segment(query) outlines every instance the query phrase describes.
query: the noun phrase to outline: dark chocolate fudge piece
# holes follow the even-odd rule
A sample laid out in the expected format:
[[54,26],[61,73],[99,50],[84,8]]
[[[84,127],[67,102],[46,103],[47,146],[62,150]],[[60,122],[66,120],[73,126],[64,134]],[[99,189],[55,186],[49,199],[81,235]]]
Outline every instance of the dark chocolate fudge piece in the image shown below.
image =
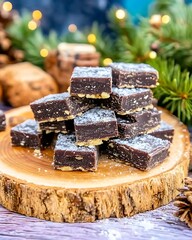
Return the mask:
[[141,111],[122,116],[117,116],[117,118],[119,134],[121,138],[130,138],[153,131],[155,129],[160,125],[161,117],[161,113],[155,108],[153,109],[144,109]]
[[165,140],[169,140],[171,143],[173,138],[174,132],[174,128],[170,125],[163,121],[161,121],[160,127],[154,131],[150,133],[149,134],[158,138],[160,138]]
[[71,81],[70,89],[70,93],[72,96],[76,96],[90,98],[109,98],[112,90],[112,73],[111,68],[103,67],[75,67],[75,68],[72,74]]
[[113,80],[113,84],[119,88],[128,88],[137,87],[141,88],[142,87],[147,88],[151,88],[156,86],[158,79],[158,71],[154,69],[154,68],[147,64],[143,64],[125,63],[113,63],[111,64]]
[[11,129],[11,137],[12,145],[16,146],[20,146],[32,148],[37,148],[37,149],[46,147],[50,145],[52,141],[53,137],[53,134],[49,134],[41,133],[38,132],[38,123],[34,120],[30,119],[12,128]]
[[0,110],[0,131],[4,131],[6,128],[6,124],[5,113],[4,112]]
[[52,132],[59,133],[59,132],[63,133],[67,133],[73,131],[74,131],[74,125],[73,120],[65,120],[63,121],[44,122],[40,122],[39,124],[39,127],[40,131],[46,131],[46,133]]
[[93,171],[97,170],[98,154],[97,148],[94,146],[86,146],[88,147],[82,146],[77,146],[75,143],[75,135],[71,134],[72,135],[67,135],[59,134],[57,139],[55,148],[54,153],[54,158],[53,165],[55,169],[58,169],[64,171],[71,171],[75,170],[88,171]]
[[140,88],[136,88],[130,89],[126,88],[120,89],[116,87],[112,87],[112,93],[109,99],[103,100],[103,104],[102,102],[103,107],[106,107],[111,109],[117,112],[118,114],[123,115],[129,114],[129,113],[142,110],[144,108],[151,108],[153,107],[152,102],[152,93],[150,89]]
[[109,152],[109,153],[118,158],[124,161],[141,170],[148,170],[152,168],[163,161],[169,154],[170,141],[160,139],[150,135],[142,135],[134,138],[128,139],[114,139],[109,141],[109,146],[108,144]]
[[91,101],[87,99],[83,98],[70,97],[69,93],[65,92],[65,93],[56,94],[52,94],[44,97],[31,103],[30,105],[33,112],[36,120],[40,122],[61,121],[75,118],[75,116],[87,110],[93,105]]
[[52,122],[40,122],[39,125],[39,129],[42,131],[46,131],[46,133],[51,132],[60,133],[58,132],[67,133],[67,131],[65,121],[54,121]]
[[118,132],[117,121],[114,111],[102,109],[98,107],[96,107],[82,114],[82,115],[75,118],[74,121],[75,132],[77,140],[77,144],[80,145],[98,145],[102,144],[102,140],[107,140],[110,138],[118,136]]

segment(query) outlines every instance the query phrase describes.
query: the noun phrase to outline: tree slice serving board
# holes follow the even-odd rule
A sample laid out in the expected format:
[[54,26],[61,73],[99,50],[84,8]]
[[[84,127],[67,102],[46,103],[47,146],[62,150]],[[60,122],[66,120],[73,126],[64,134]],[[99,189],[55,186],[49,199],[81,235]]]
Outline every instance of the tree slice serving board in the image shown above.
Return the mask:
[[[44,150],[40,156],[33,150],[27,148],[17,147],[12,147],[10,140],[10,128],[8,127],[6,131],[0,133],[0,203],[8,209],[25,215],[58,222],[92,222],[98,219],[113,217],[120,217],[131,216],[137,213],[153,209],[166,204],[172,200],[178,194],[177,189],[183,185],[183,179],[187,175],[189,162],[189,146],[190,148],[189,134],[185,126],[163,109],[162,119],[174,126],[175,132],[173,142],[171,146],[170,155],[164,162],[153,169],[144,173],[134,168],[109,159],[105,156],[101,156],[97,172],[64,172],[53,170],[51,163],[52,163],[53,150]],[[29,106],[7,111],[7,123],[13,116],[19,116],[20,119],[34,118]]]

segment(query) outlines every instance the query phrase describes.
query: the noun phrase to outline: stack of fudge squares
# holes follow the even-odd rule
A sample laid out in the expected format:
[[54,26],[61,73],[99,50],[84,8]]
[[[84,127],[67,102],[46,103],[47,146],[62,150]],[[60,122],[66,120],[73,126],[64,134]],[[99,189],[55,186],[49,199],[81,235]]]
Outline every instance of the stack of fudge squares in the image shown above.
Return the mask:
[[158,72],[153,68],[146,64],[113,63],[108,67],[76,67],[72,74],[70,87],[68,92],[57,94],[52,94],[35,101],[30,104],[32,110],[34,114],[35,120],[28,120],[12,128],[11,133],[13,145],[19,145],[36,148],[43,148],[50,145],[55,135],[53,159],[53,163],[54,169],[65,171],[79,170],[84,171],[96,171],[98,164],[98,158],[103,151],[112,157],[141,170],[148,170],[165,160],[169,153],[169,149],[173,134],[173,127],[161,121],[161,113],[153,105],[153,95],[150,88],[154,88],[157,84],[158,80]]

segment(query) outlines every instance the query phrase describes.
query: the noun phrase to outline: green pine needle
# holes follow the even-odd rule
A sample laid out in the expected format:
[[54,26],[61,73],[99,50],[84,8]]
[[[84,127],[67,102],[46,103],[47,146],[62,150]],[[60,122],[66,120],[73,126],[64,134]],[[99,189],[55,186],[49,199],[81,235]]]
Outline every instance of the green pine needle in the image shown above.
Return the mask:
[[165,107],[178,117],[183,122],[188,124],[192,124],[192,76],[190,76],[189,72],[185,71],[181,72],[181,69],[179,65],[175,65],[173,61],[167,61],[159,59],[154,60],[156,61],[150,61],[149,63],[155,68],[159,71],[159,86],[154,89],[154,96],[158,99],[161,106]]

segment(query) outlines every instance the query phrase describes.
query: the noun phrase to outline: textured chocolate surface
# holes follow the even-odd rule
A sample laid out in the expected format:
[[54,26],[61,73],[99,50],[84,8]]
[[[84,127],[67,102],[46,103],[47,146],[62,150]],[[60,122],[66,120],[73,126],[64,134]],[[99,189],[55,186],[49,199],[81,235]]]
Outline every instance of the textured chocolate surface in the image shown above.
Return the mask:
[[[112,73],[111,68],[101,67],[76,67],[73,72],[71,79],[70,91],[71,95],[85,94],[87,96],[85,97],[95,98],[99,97],[100,98],[104,98],[108,97],[112,90]],[[108,95],[105,94],[107,93]]]
[[160,127],[154,131],[150,133],[150,135],[155,136],[155,137],[170,141],[171,143],[173,138],[174,132],[174,128],[170,125],[163,121],[161,121]]
[[[81,116],[76,117],[74,120],[75,133],[77,138],[77,143],[82,142],[87,142],[91,140],[93,140],[104,139],[118,136],[118,133],[117,122],[114,111],[102,109],[98,107],[89,110],[81,115]],[[94,144],[92,145],[96,145],[98,144]]]
[[67,131],[65,121],[54,121],[52,122],[45,122],[39,123],[39,128],[42,132],[44,130],[48,132],[48,131],[51,132],[60,132],[67,133]]
[[118,139],[110,140],[109,143],[108,147],[109,149],[109,153],[118,158],[124,161],[141,170],[148,170],[160,163],[168,156],[169,152],[170,143],[169,141],[160,139],[150,135],[141,135],[143,136],[138,136],[134,138],[128,139]]
[[113,79],[113,84],[119,88],[128,87],[132,88],[133,87],[155,87],[158,80],[158,72],[154,68],[147,64],[142,64],[124,63],[113,63],[111,64]]
[[76,115],[81,113],[87,110],[93,105],[91,101],[87,99],[83,98],[70,97],[69,93],[65,92],[66,93],[56,94],[52,94],[40,99],[33,102],[30,105],[34,114],[36,120],[41,121],[51,121],[71,119],[75,118]]
[[63,121],[44,122],[40,122],[39,125],[39,129],[42,131],[51,132],[60,133],[58,132],[66,133],[74,130],[74,127],[73,120],[65,120]]
[[150,89],[140,88],[136,88],[130,89],[126,88],[120,89],[116,87],[112,87],[112,93],[109,99],[103,100],[103,106],[111,109],[122,115],[139,110],[152,104],[152,93]]
[[32,148],[43,148],[49,146],[51,143],[53,138],[53,134],[38,133],[38,123],[34,120],[30,119],[16,126],[11,129],[11,137],[12,145],[19,146],[27,147]]
[[6,127],[5,115],[3,111],[0,110],[0,131],[4,131]]
[[84,147],[78,146],[75,144],[76,138],[75,140],[75,135],[71,134],[72,135],[67,135],[59,134],[57,139],[55,148],[54,153],[54,160],[53,164],[55,169],[59,169],[65,171],[79,170],[84,171],[93,171],[97,170],[98,154],[97,148],[94,146]]
[[155,108],[153,109],[148,109],[150,110],[144,109],[141,111],[130,114],[123,116],[118,116],[117,118],[119,134],[121,138],[130,138],[134,137],[138,135],[144,134],[148,132],[153,129],[159,125],[161,120],[161,116],[160,112],[156,109]]

